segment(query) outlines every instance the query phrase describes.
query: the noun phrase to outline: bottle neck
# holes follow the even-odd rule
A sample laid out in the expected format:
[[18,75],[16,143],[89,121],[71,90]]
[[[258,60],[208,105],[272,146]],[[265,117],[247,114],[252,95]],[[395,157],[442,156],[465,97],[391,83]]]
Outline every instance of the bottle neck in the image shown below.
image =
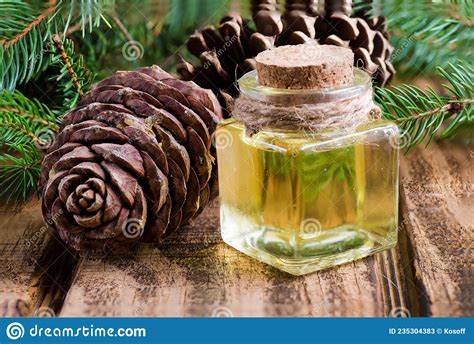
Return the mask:
[[276,89],[258,86],[256,75],[251,72],[243,77],[239,82],[241,90],[241,95],[236,101],[232,116],[238,121],[254,132],[264,129],[299,130],[309,131],[315,133],[356,127],[368,121],[370,114],[378,111],[372,100],[372,91],[370,79],[364,71],[356,70],[353,84],[342,88],[319,90],[298,90]]

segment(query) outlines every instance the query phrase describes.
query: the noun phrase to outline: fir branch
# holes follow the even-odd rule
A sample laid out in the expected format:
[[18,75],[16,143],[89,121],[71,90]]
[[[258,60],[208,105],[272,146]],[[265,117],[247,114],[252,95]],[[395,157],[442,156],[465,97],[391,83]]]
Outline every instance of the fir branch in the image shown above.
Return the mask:
[[81,29],[82,33],[82,37],[85,37],[86,33],[90,33],[103,22],[110,28],[111,27],[106,17],[107,17],[106,13],[110,13],[114,11],[115,1],[113,0],[83,0],[79,1],[75,0],[66,1],[62,0],[60,2],[60,8],[59,15],[64,16],[65,24],[61,31],[64,32],[68,32],[71,25],[75,29]]
[[448,82],[443,84],[447,96],[438,95],[433,89],[422,90],[417,87],[410,85],[395,86],[389,89],[376,88],[375,97],[376,101],[382,109],[383,115],[386,119],[391,120],[398,124],[402,132],[402,148],[406,148],[408,153],[414,147],[425,142],[429,144],[435,135],[442,137],[451,137],[462,123],[473,122],[472,105],[474,101],[474,66],[461,61],[456,65],[450,64],[447,69],[438,66],[438,73]]
[[24,96],[21,92],[17,91],[12,92],[6,91],[2,91],[0,94],[0,121],[6,113],[18,118],[24,118],[30,121],[39,123],[53,130],[58,130],[59,119],[57,117],[57,113],[51,110],[45,105],[35,99],[30,99]]
[[32,145],[40,145],[44,144],[41,138],[45,132],[51,132],[51,136],[58,130],[59,124],[58,115],[43,104],[36,100],[31,100],[27,98],[18,91],[12,92],[4,91],[0,93],[0,149],[3,149],[15,146],[19,146],[27,144]]
[[0,113],[7,112],[13,113],[24,117],[34,122],[37,122],[46,127],[50,129],[55,131],[58,129],[58,125],[39,117],[34,114],[27,113],[17,108],[7,106],[5,107],[0,107]]
[[44,63],[42,49],[45,40],[51,27],[55,27],[56,23],[49,23],[49,18],[57,8],[56,1],[51,1],[46,9],[39,11],[36,6],[20,1],[8,1],[4,2],[0,2],[0,36],[3,37],[0,43],[0,90],[4,89],[13,90],[17,84],[25,82],[41,69]]
[[36,135],[32,133],[22,125],[16,123],[12,120],[11,119],[8,121],[2,121],[4,125],[8,123],[12,130],[20,134],[19,136],[23,136],[31,140],[35,143],[40,142],[40,140]]
[[55,34],[54,36],[53,34],[52,40],[56,49],[56,51],[60,56],[68,73],[71,78],[72,82],[76,89],[79,96],[82,97],[83,95],[82,87],[74,70],[72,65],[71,60],[67,54],[60,38],[59,35]]
[[77,1],[49,0],[46,6],[39,6],[33,2],[18,0],[0,1],[0,90],[14,90],[18,84],[26,83],[41,70],[46,67],[48,61],[44,59],[44,44],[50,41],[53,34],[57,32],[65,32],[70,25],[79,24],[84,36],[86,31],[91,32],[93,28],[98,26],[103,20],[110,26],[106,20],[104,12],[110,9],[111,0],[82,0],[78,3]]
[[42,151],[49,147],[52,142],[59,125],[58,115],[43,104],[36,100],[29,99],[17,91],[13,92],[3,91],[0,95],[0,173],[0,198],[5,199],[9,202],[18,202],[26,200],[33,190],[37,190],[36,186],[41,164]]
[[48,17],[50,15],[54,12],[57,4],[57,0],[49,0],[47,8],[43,11],[21,31],[16,34],[16,35],[9,39],[1,39],[0,42],[4,47],[6,49],[7,49],[19,42],[23,38],[33,30],[40,24],[45,21]]
[[41,168],[41,155],[33,148],[22,149],[17,147],[16,154],[9,154],[7,153],[0,155],[0,174],[2,177],[0,180],[0,198],[8,203],[10,202],[15,203],[26,201],[34,190],[38,195],[37,180],[38,180]]
[[95,75],[91,73],[85,65],[83,56],[74,50],[74,42],[69,39],[62,41],[59,35],[55,34],[52,39],[54,51],[48,51],[51,55],[51,65],[56,71],[50,79],[58,82],[58,88],[61,92],[62,104],[61,112],[66,112],[75,106],[77,102],[92,85]]

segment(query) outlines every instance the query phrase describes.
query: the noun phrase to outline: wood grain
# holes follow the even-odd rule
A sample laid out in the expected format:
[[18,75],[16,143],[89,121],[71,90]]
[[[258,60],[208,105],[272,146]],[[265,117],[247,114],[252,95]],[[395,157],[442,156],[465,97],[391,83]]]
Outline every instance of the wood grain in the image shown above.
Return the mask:
[[83,258],[78,275],[66,299],[61,316],[206,316],[221,315],[244,316],[383,316],[388,312],[383,291],[386,281],[377,268],[377,260],[373,257],[326,271],[301,277],[291,276],[248,257],[223,243],[218,228],[218,202],[214,202],[196,222],[160,248],[144,244],[128,258],[105,258],[93,255]]
[[246,256],[223,243],[219,231],[218,203],[214,202],[194,223],[178,233],[162,246],[141,245],[124,257],[104,257],[97,253],[78,255],[70,251],[43,226],[38,200],[31,201],[22,209],[0,208],[0,227],[3,231],[0,241],[0,315],[31,315],[44,308],[62,316],[387,316],[394,315],[427,316],[472,316],[474,308],[470,291],[472,284],[472,163],[474,149],[446,143],[413,152],[401,162],[401,210],[399,242],[395,249],[332,269],[300,277],[291,276]]
[[21,316],[40,315],[45,316],[58,313],[70,284],[69,280],[74,271],[76,254],[67,249],[63,243],[51,233],[42,218],[40,210],[40,201],[32,200],[23,207],[4,206],[0,212],[0,227],[2,231],[0,238],[0,316]]
[[433,145],[426,149],[418,149],[401,162],[401,196],[402,212],[405,217],[404,225],[412,252],[406,252],[411,255],[416,278],[414,287],[420,295],[421,315],[428,316],[472,316],[474,308],[471,292],[473,281],[472,258],[473,223],[472,172],[472,164],[474,156],[473,148],[445,143],[438,145]]
[[34,262],[39,258],[44,247],[44,242],[47,231],[42,226],[42,221],[41,216],[37,210],[40,202],[34,201],[21,208],[4,206],[1,212],[0,225],[2,232],[0,239],[0,303],[1,307],[0,311],[0,315],[5,316],[20,316],[27,315],[31,309],[31,301],[34,297],[35,291],[30,288],[30,280],[35,268]]

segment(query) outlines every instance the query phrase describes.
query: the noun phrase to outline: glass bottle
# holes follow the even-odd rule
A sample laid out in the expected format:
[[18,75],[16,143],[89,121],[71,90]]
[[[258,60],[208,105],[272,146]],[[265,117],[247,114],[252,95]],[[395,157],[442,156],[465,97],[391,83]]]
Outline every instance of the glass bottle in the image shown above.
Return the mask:
[[[398,185],[399,151],[397,145],[399,134],[397,126],[381,119],[371,120],[368,115],[366,121],[350,128],[343,126],[315,133],[309,131],[266,128],[250,134],[244,125],[231,118],[220,124],[216,134],[216,144],[219,168],[221,231],[224,241],[243,253],[291,274],[300,275],[352,261],[392,247],[397,243],[398,211]],[[278,97],[300,98],[307,108],[314,104],[320,105],[326,101],[342,101],[371,89],[371,78],[363,71],[355,69],[353,83],[348,86],[327,90],[300,90],[278,89],[258,86],[256,72],[251,72],[239,79],[241,93],[253,99],[271,104]]]

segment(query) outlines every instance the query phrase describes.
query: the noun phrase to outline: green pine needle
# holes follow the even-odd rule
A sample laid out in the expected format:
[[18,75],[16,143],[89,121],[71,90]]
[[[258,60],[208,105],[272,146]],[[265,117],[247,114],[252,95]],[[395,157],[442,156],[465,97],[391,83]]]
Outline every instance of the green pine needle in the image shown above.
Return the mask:
[[449,96],[440,96],[431,88],[424,90],[412,85],[403,85],[390,88],[375,88],[375,99],[382,110],[384,118],[394,121],[401,128],[403,145],[407,153],[414,147],[423,143],[429,144],[436,134],[440,137],[449,137],[453,135],[458,127],[463,123],[474,122],[472,107],[474,100],[474,65],[462,62],[455,65],[449,64],[448,68],[437,67],[438,73],[447,81],[443,85]]
[[44,64],[43,55],[43,45],[47,38],[50,31],[55,29],[56,23],[48,23],[48,17],[54,13],[56,6],[53,1],[45,8],[40,8],[24,1],[6,1],[0,3],[0,90],[4,89],[13,90],[18,83],[23,83],[27,81],[36,73],[40,71]]
[[51,54],[51,62],[50,66],[54,69],[54,74],[49,79],[57,82],[57,89],[61,94],[62,100],[61,112],[65,112],[75,107],[78,101],[90,88],[94,80],[95,75],[91,73],[85,65],[83,55],[79,54],[75,52],[74,43],[71,39],[65,39],[63,42],[58,35],[53,35],[51,44],[52,50],[48,52]]
[[52,132],[57,132],[59,123],[58,114],[52,111],[45,105],[34,99],[32,100],[27,98],[18,91],[12,92],[4,91],[0,93],[0,147],[4,145],[20,145],[29,142],[34,143],[38,141],[43,131],[48,130]]
[[47,149],[53,141],[59,125],[59,116],[45,105],[34,99],[29,99],[17,91],[13,92],[3,91],[0,96],[0,198],[9,202],[18,202],[26,200],[33,190],[38,191],[37,182],[40,170],[42,155],[42,151]]
[[23,202],[29,198],[34,190],[38,194],[37,182],[39,177],[41,166],[41,156],[37,150],[33,147],[24,148],[16,147],[15,152],[11,154],[7,153],[0,155],[0,174],[2,177],[0,180],[0,199],[4,200],[8,203],[16,203]]
[[35,75],[46,67],[49,61],[44,58],[44,45],[51,40],[52,35],[60,32],[67,33],[70,28],[79,27],[84,35],[100,25],[101,21],[108,23],[103,12],[112,10],[113,0],[86,0],[76,1],[50,0],[41,6],[30,1],[18,0],[0,1],[0,90],[8,90],[13,91],[17,85],[26,83]]

